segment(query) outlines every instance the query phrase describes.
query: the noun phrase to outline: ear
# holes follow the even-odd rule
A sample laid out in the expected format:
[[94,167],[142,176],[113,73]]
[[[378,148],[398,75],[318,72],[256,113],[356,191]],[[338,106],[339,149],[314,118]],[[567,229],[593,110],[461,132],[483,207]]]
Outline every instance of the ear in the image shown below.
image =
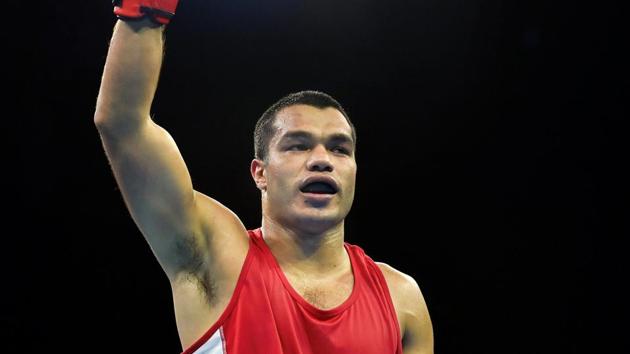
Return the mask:
[[265,165],[264,161],[257,159],[253,159],[250,166],[250,172],[253,179],[258,189],[262,191],[266,191],[267,185],[265,170]]

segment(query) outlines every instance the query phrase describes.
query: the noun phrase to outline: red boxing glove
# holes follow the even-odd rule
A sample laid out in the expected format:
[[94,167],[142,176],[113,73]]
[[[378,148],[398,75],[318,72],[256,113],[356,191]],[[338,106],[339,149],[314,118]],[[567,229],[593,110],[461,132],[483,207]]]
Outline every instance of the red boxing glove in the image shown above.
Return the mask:
[[147,16],[155,22],[161,25],[165,25],[169,23],[171,18],[175,15],[175,11],[179,0],[113,0],[114,12],[119,19],[141,19]]

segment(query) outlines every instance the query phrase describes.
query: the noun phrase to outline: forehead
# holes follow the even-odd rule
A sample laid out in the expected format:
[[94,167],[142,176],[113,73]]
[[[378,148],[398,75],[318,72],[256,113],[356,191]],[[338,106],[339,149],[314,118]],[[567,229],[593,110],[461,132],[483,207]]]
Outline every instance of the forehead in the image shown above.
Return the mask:
[[278,112],[274,124],[276,131],[276,138],[280,137],[288,132],[300,130],[309,132],[317,136],[323,136],[342,133],[352,137],[352,129],[343,114],[337,109],[330,107],[322,109],[307,105],[300,104],[287,107]]

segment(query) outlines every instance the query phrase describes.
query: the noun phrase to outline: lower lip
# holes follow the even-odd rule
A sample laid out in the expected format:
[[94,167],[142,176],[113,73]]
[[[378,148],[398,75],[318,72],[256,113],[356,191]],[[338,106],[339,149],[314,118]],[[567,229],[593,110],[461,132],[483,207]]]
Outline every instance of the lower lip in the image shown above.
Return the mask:
[[326,201],[331,199],[337,194],[328,194],[312,193],[300,192],[308,199],[309,199],[317,201]]

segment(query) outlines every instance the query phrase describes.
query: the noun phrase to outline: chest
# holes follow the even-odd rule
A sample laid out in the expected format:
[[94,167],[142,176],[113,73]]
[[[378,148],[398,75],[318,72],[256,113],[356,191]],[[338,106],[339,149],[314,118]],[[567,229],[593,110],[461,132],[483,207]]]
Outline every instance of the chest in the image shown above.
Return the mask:
[[[295,303],[287,306],[286,297],[272,305],[273,311],[274,325],[278,332],[283,334],[283,338],[292,338],[282,342],[282,353],[332,353],[395,354],[398,345],[396,334],[396,324],[392,322],[386,309],[381,306],[380,299],[366,287],[362,285],[359,295],[348,309],[330,318],[314,318],[311,312]],[[343,304],[352,296],[355,283],[353,277],[330,283],[286,276],[296,294],[311,305],[321,310],[330,310]],[[312,348],[314,351],[304,351],[304,348]]]
[[317,308],[324,310],[332,309],[340,305],[348,299],[352,293],[354,285],[354,278],[351,273],[337,279],[327,280],[308,278],[287,274],[286,277],[293,289],[307,302]]

